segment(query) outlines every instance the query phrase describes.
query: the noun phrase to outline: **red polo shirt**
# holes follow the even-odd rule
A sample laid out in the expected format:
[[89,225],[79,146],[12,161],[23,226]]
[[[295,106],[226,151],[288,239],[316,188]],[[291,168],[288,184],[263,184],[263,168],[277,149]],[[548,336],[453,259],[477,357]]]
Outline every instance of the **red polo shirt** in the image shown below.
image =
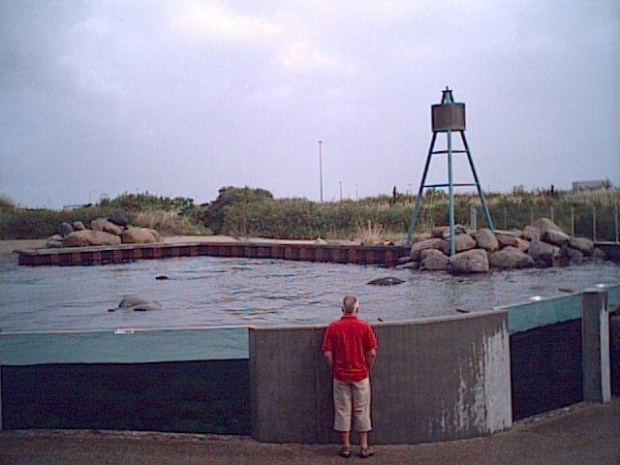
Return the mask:
[[360,381],[369,376],[369,369],[366,359],[366,353],[373,349],[378,349],[378,342],[371,325],[367,322],[358,318],[357,315],[344,315],[341,319],[330,324],[325,333],[322,346],[323,352],[331,351],[333,355],[333,373],[335,378],[341,381],[348,382]]

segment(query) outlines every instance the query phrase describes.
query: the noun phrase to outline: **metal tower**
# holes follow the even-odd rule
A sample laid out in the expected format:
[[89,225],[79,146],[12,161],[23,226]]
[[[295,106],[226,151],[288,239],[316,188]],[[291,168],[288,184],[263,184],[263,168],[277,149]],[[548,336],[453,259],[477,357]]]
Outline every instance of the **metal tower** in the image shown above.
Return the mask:
[[[450,254],[455,255],[455,231],[454,208],[454,187],[471,186],[476,186],[479,194],[487,223],[489,228],[494,231],[494,227],[479,180],[464,132],[465,128],[465,103],[455,103],[450,89],[447,86],[443,93],[441,103],[432,105],[432,127],[433,133],[414,209],[412,213],[406,244],[410,248],[422,200],[424,188],[443,188],[448,187],[449,195]],[[448,184],[425,185],[425,183],[432,155],[447,154],[448,158]],[[466,153],[471,168],[475,183],[453,183],[452,154]],[[447,133],[447,150],[433,150],[439,132]],[[460,132],[464,150],[454,150],[452,144],[452,132]]]

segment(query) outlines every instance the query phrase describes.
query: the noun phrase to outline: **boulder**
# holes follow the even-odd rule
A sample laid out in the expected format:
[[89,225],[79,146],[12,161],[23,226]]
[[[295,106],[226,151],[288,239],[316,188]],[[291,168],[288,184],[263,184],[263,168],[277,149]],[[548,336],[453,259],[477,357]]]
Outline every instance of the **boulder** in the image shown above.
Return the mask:
[[92,220],[91,225],[92,230],[97,231],[101,231],[119,236],[121,235],[123,231],[122,228],[106,219],[99,218],[99,219]]
[[540,218],[530,225],[540,230],[543,235],[547,232],[550,231],[564,232],[563,230],[548,218]]
[[68,235],[64,240],[65,247],[99,246],[108,245],[118,245],[122,242],[119,236],[118,236],[101,231],[85,230],[80,231],[75,231]]
[[126,228],[128,224],[128,220],[127,219],[122,213],[118,212],[115,212],[107,218],[108,221],[122,228]]
[[64,238],[59,234],[55,234],[47,239],[46,242],[46,247],[49,248],[63,248],[64,246],[64,241],[63,243]]
[[450,230],[449,226],[440,226],[432,229],[431,234],[431,238],[436,238],[445,239],[444,235],[446,232],[449,238],[449,230]]
[[85,226],[82,221],[76,221],[72,223],[72,225],[74,230],[77,231],[85,230],[86,229]]
[[496,237],[499,245],[499,248],[502,249],[506,247],[511,247],[518,248],[519,242],[518,243],[519,238],[511,234],[507,234],[504,232],[500,233],[496,233]]
[[481,273],[489,271],[489,263],[487,254],[484,250],[478,249],[466,251],[455,255],[449,259],[449,264],[448,268],[451,272],[456,274],[467,273]]
[[396,266],[395,268],[398,269],[418,269],[419,267],[419,262],[417,261],[409,261],[409,262],[397,265]]
[[534,259],[523,251],[517,248],[508,246],[501,250],[490,254],[489,259],[490,265],[497,268],[507,269],[528,268],[534,266]]
[[553,245],[560,246],[560,247],[565,244],[569,242],[571,236],[561,231],[550,230],[543,233],[543,240]]
[[606,253],[601,249],[597,247],[596,249],[595,247],[592,253],[592,257],[599,259],[605,259],[606,257]]
[[159,242],[161,238],[158,232],[152,229],[146,228],[130,227],[121,233],[121,237],[122,243],[134,243],[138,244],[147,243],[154,243]]
[[431,233],[420,233],[422,234],[417,234],[413,236],[412,243],[413,244],[427,240],[432,238]]
[[72,225],[66,222],[63,222],[59,225],[58,230],[58,234],[64,238],[74,231],[74,229]]
[[[450,226],[441,226],[433,229],[431,233],[432,238],[441,238],[449,241],[450,235]],[[455,227],[455,236],[463,234],[467,234],[467,229],[465,225],[456,224]]]
[[473,236],[477,243],[479,247],[489,252],[493,252],[499,249],[499,243],[494,233],[490,229],[486,228],[481,228],[475,232]]
[[499,235],[508,236],[520,238],[522,234],[521,230],[514,229],[508,230],[502,230],[496,229],[495,231],[496,235]]
[[439,271],[447,269],[448,261],[449,261],[448,257],[439,250],[435,249],[426,249],[421,252],[421,259],[419,269],[424,270]]
[[584,255],[581,251],[566,244],[562,247],[562,255],[567,258],[571,261],[575,261],[579,262],[583,259]]
[[419,261],[422,250],[431,249],[435,249],[440,250],[446,255],[450,254],[450,245],[448,241],[441,239],[437,238],[433,238],[413,244],[411,248],[410,256],[411,260],[415,261]]
[[542,238],[542,232],[539,228],[532,226],[527,226],[523,229],[522,234],[523,238],[529,241],[537,240],[541,240]]
[[541,241],[537,240],[533,240],[530,244],[529,248],[528,253],[532,258],[536,262],[541,262],[550,267],[553,263],[553,259],[556,252],[555,248],[551,245]]
[[477,242],[473,237],[468,234],[460,234],[455,237],[455,248],[457,253],[462,252],[473,249],[477,247]]
[[579,250],[583,254],[588,256],[592,254],[594,250],[594,243],[592,240],[585,238],[580,238],[574,237],[569,240],[568,244],[571,248]]
[[517,248],[523,252],[527,252],[529,249],[530,245],[530,241],[521,238],[517,238]]

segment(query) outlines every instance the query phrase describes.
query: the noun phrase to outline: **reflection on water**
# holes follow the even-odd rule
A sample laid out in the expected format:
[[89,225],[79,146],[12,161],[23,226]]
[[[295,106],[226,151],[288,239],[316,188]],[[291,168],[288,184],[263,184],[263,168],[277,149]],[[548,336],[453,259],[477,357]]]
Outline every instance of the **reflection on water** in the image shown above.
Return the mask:
[[[89,267],[20,267],[13,263],[0,263],[0,328],[4,331],[27,330],[146,328],[165,328],[185,326],[325,324],[338,316],[341,298],[348,293],[360,297],[363,316],[371,321],[401,321],[433,316],[454,314],[458,311],[489,311],[494,306],[521,302],[534,295],[548,297],[581,290],[596,283],[620,283],[620,266],[608,263],[561,268],[495,272],[487,275],[453,276],[447,274],[388,269],[371,266],[328,264],[274,260],[230,259],[195,257]],[[150,312],[109,311],[127,294],[135,294],[159,301],[164,309]],[[402,285],[387,287],[366,285],[370,279],[393,276],[405,281]],[[169,280],[155,280],[156,275],[167,275]]]

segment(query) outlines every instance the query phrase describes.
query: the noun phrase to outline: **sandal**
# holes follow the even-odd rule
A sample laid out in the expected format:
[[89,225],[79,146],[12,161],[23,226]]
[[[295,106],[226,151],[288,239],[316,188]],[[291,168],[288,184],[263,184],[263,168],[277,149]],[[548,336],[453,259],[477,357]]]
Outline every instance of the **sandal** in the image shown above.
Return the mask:
[[339,455],[344,458],[348,458],[351,457],[352,452],[350,447],[343,446],[339,452],[338,456]]
[[369,448],[361,448],[359,453],[359,457],[364,458],[368,458],[374,455],[375,455],[375,451]]

